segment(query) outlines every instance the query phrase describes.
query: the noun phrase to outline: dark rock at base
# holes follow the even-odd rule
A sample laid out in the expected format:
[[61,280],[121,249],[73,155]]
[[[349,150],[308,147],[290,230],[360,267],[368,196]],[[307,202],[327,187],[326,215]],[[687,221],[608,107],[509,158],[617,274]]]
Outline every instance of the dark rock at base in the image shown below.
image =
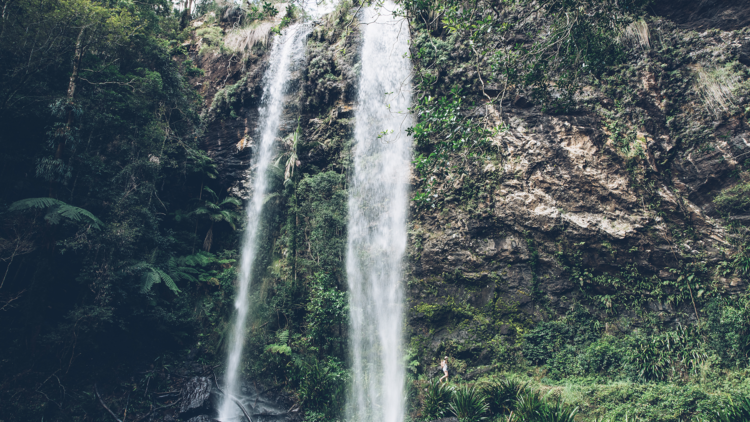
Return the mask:
[[190,412],[206,413],[205,410],[209,410],[211,404],[209,399],[212,389],[212,383],[208,377],[192,377],[184,386],[181,393],[181,402],[179,412],[182,414]]
[[199,415],[188,420],[187,422],[212,422],[215,420],[205,415]]

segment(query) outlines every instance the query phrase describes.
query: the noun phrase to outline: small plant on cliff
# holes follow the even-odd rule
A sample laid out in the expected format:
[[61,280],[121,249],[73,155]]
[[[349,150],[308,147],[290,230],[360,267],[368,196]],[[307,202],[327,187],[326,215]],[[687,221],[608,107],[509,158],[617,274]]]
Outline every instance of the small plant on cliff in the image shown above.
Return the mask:
[[445,414],[451,400],[451,388],[437,380],[433,380],[428,383],[422,409],[422,414],[425,419],[430,420],[442,418]]
[[489,407],[485,401],[484,395],[477,389],[473,386],[464,386],[454,390],[450,405],[451,412],[456,415],[460,422],[476,422],[487,419],[484,415],[487,413]]

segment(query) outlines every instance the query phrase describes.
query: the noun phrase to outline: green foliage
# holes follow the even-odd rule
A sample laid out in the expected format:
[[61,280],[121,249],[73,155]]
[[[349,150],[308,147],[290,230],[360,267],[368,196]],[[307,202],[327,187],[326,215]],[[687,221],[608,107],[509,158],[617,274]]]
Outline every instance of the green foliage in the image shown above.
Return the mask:
[[558,397],[554,402],[547,402],[538,412],[536,417],[528,417],[523,420],[526,420],[536,422],[574,422],[576,415],[578,412],[578,408],[570,406],[564,403]]
[[526,390],[526,385],[518,380],[505,378],[499,382],[495,382],[484,386],[482,390],[489,408],[489,411],[493,414],[509,414],[515,409],[518,396]]
[[720,357],[725,366],[732,367],[746,367],[750,362],[749,356],[750,352],[750,308],[747,297],[731,299],[718,299],[711,302],[706,306],[706,316],[707,320],[704,331],[707,335],[706,343],[710,349]]
[[624,357],[624,366],[631,376],[645,380],[664,380],[670,378],[680,378],[685,375],[696,375],[707,359],[703,346],[703,341],[698,337],[694,328],[690,327],[685,329],[679,326],[677,330],[651,336],[633,336]]
[[487,150],[488,144],[488,137],[494,133],[472,119],[472,111],[477,105],[467,102],[466,97],[462,95],[460,89],[454,88],[449,95],[434,98],[428,95],[412,106],[412,112],[417,118],[415,125],[407,129],[407,133],[411,135],[417,144],[426,153],[419,153],[414,160],[415,166],[422,176],[430,173],[435,165],[445,163],[450,153],[461,151],[467,149],[471,151],[470,156],[474,156]]
[[558,354],[565,350],[573,350],[592,342],[600,336],[600,329],[595,328],[593,318],[583,307],[577,306],[563,320],[544,322],[540,323],[531,331],[524,335],[523,353],[525,358],[534,364],[544,364],[553,359],[559,359]]
[[462,386],[454,389],[449,406],[451,412],[457,417],[460,422],[476,422],[487,419],[485,414],[489,408],[481,391],[473,386]]
[[343,327],[347,326],[348,322],[349,310],[347,294],[336,287],[329,276],[323,273],[316,273],[309,284],[310,296],[306,306],[307,313],[305,319],[306,331],[315,345],[319,345],[322,353],[329,348],[337,345],[341,342],[340,335],[343,331]]
[[713,202],[721,212],[728,214],[739,214],[746,213],[750,208],[750,182],[741,182],[736,185],[722,191],[714,198]]
[[742,396],[736,396],[731,401],[727,408],[721,411],[718,411],[714,420],[717,422],[750,422],[750,398]]
[[443,383],[436,379],[432,379],[427,385],[427,389],[422,404],[422,416],[428,420],[439,419],[445,415],[452,398],[452,389],[445,383]]
[[104,223],[87,210],[66,204],[58,199],[41,197],[43,198],[29,198],[17,201],[11,204],[8,209],[9,212],[19,212],[34,209],[47,211],[44,218],[49,224],[59,224],[62,217],[80,223],[88,223],[93,227],[100,230]]
[[523,421],[527,420],[534,421],[540,414],[546,410],[547,404],[539,391],[527,388],[517,397],[515,412],[519,419],[519,420]]
[[287,355],[291,355],[292,352],[290,346],[287,344],[289,339],[289,330],[284,330],[277,333],[277,339],[276,343],[267,346],[266,351],[270,353],[282,354]]
[[338,417],[341,404],[345,396],[348,376],[340,361],[330,358],[323,361],[316,360],[312,363],[304,363],[300,364],[298,383],[299,381],[298,393],[300,400],[309,410],[326,418],[317,420],[332,420]]
[[181,291],[172,278],[166,272],[148,263],[143,262],[131,266],[126,270],[131,271],[140,272],[142,275],[142,283],[140,289],[141,293],[148,293],[154,284],[157,284],[163,281],[167,287],[175,293],[180,293]]

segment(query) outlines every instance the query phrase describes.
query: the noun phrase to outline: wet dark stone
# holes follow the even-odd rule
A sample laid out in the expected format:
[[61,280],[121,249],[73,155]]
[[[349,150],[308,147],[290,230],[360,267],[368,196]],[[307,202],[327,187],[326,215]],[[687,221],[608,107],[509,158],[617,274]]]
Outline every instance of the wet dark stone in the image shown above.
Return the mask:
[[182,391],[181,396],[182,400],[180,406],[180,413],[186,413],[190,411],[199,410],[210,407],[209,398],[211,394],[212,387],[212,383],[208,377],[194,377],[186,383]]

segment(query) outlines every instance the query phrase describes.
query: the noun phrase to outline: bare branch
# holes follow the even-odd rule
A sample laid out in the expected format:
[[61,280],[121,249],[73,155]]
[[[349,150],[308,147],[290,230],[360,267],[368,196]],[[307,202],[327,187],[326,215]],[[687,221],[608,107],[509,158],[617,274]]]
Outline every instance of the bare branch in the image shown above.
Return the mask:
[[98,399],[100,403],[109,414],[118,422],[122,422],[110,409],[104,402],[101,397],[98,391],[97,385],[95,384],[94,386],[95,390],[95,394]]

